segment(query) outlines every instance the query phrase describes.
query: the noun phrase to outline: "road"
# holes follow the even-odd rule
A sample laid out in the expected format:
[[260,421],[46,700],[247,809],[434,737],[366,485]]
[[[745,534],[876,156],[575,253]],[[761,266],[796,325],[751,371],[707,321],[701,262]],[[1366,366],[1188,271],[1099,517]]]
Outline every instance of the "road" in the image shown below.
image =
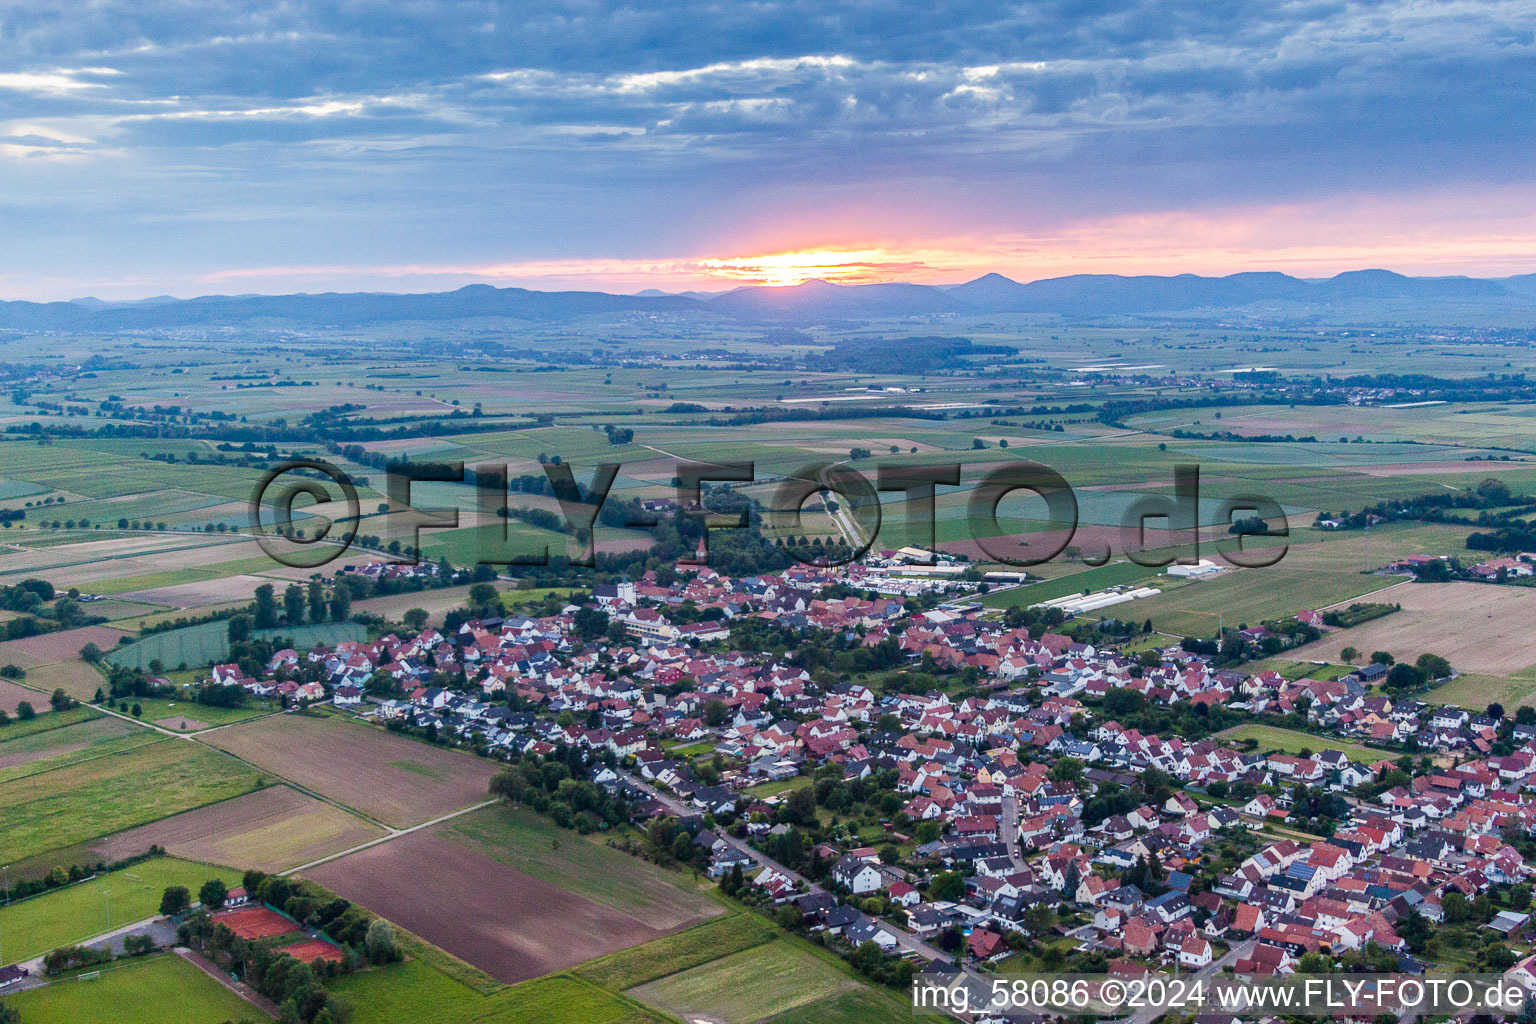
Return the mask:
[[1000,821],[1003,840],[1007,848],[1009,858],[1014,868],[1021,871],[1027,867],[1021,851],[1019,839],[1019,805],[1016,797],[1004,796],[1002,802],[1003,811]]

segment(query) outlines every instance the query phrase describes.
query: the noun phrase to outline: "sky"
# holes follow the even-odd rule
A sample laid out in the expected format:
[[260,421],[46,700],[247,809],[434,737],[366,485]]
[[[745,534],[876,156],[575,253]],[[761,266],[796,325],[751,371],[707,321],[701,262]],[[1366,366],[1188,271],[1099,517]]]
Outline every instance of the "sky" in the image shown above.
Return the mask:
[[1275,0],[1126,0],[1122,2],[949,0],[572,2],[181,3],[170,0],[0,1],[0,299],[49,299],[310,291],[432,291],[478,282],[545,289],[706,290],[807,280],[960,282],[992,270],[1023,281],[1074,273],[1224,273],[1271,268],[1306,277],[1376,266],[1411,274],[1501,276],[1536,270],[1536,0]]

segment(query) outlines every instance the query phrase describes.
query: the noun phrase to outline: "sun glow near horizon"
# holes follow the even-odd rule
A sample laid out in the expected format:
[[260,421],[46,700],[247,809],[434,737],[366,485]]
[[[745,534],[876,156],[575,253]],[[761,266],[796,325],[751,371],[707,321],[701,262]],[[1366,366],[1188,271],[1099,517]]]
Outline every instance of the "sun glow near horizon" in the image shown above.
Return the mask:
[[819,279],[835,283],[858,284],[891,280],[891,275],[915,272],[930,272],[936,268],[922,260],[886,249],[812,249],[753,256],[705,259],[697,262],[700,270],[709,276],[750,285],[788,287]]

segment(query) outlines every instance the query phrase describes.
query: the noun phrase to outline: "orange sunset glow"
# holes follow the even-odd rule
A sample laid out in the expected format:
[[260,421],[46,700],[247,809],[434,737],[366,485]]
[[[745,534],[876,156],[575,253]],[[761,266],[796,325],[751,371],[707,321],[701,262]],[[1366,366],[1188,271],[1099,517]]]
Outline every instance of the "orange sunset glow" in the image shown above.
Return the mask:
[[905,254],[883,249],[837,250],[831,249],[816,249],[755,256],[699,260],[699,268],[711,277],[744,283],[776,287],[791,286],[817,279],[838,283],[857,284],[891,280],[895,276],[934,269],[925,262]]

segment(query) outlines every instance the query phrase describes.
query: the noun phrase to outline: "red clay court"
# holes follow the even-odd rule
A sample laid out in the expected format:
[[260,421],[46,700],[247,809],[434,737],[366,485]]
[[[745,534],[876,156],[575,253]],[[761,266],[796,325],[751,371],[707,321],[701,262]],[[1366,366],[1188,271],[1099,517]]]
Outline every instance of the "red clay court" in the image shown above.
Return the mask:
[[321,960],[342,961],[344,957],[340,949],[324,940],[312,939],[281,948],[277,952],[285,953],[305,963],[311,963]]
[[301,931],[300,926],[287,918],[265,907],[246,907],[214,914],[212,918],[215,923],[227,925],[238,936],[245,939],[266,938]]

